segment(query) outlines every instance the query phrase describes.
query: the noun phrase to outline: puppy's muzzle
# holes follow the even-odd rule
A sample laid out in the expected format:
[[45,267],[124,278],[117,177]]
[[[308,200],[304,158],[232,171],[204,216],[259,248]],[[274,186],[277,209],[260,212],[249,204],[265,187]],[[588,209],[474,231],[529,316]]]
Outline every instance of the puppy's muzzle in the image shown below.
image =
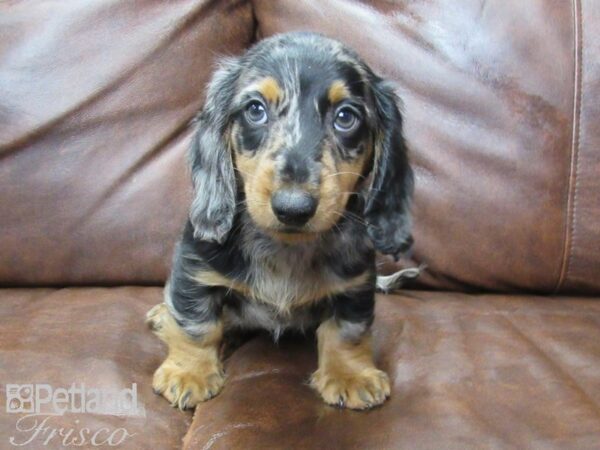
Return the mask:
[[314,215],[317,209],[318,201],[310,193],[300,190],[293,190],[281,189],[273,194],[271,201],[271,206],[274,213],[278,220],[282,223],[289,226],[299,227],[305,225]]

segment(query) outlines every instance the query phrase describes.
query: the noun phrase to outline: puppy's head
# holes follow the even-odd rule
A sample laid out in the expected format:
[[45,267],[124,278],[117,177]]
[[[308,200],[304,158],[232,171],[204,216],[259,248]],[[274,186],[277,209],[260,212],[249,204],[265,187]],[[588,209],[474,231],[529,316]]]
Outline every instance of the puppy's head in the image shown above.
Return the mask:
[[231,228],[236,208],[246,208],[252,220],[268,234],[282,241],[295,242],[311,239],[330,229],[343,217],[352,196],[362,196],[364,206],[360,215],[376,248],[385,253],[398,254],[410,246],[409,202],[412,191],[412,176],[402,135],[402,120],[393,90],[381,79],[353,52],[336,41],[311,33],[291,33],[264,40],[240,58],[223,61],[208,87],[206,106],[199,116],[198,129],[191,152],[195,196],[190,215],[197,239],[223,242]]

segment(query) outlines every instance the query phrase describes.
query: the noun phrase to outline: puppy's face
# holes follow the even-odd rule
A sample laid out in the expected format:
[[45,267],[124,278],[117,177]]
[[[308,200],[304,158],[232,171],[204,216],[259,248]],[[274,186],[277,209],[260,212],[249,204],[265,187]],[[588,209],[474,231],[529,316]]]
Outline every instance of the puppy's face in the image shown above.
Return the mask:
[[366,74],[360,64],[344,53],[331,42],[331,48],[313,48],[303,45],[276,47],[250,58],[240,77],[233,102],[233,119],[229,131],[234,163],[245,194],[245,205],[251,217],[259,226],[278,239],[289,241],[308,239],[330,228],[342,217],[350,196],[356,192],[373,156],[373,103]]
[[[192,173],[195,193],[190,212],[195,239],[224,243],[230,234],[236,212],[243,208],[248,211],[252,221],[277,239],[292,242],[310,239],[335,226],[345,213],[353,194],[361,193],[352,210],[358,215],[375,247],[383,253],[398,255],[411,245],[409,208],[413,179],[402,134],[402,117],[397,106],[397,98],[389,85],[375,74],[356,54],[337,41],[309,33],[290,33],[263,40],[241,57],[223,61],[208,87],[205,106],[198,118],[197,132],[190,150]],[[363,180],[368,174],[370,180],[367,187]]]

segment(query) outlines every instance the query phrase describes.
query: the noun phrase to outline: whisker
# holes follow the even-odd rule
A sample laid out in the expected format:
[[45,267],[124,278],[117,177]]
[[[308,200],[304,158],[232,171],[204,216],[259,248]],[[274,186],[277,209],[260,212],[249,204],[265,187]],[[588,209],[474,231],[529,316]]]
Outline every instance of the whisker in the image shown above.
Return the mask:
[[342,231],[342,230],[337,222],[335,223],[333,224],[335,225],[333,225],[337,231],[341,233]]
[[341,171],[343,172],[338,172],[330,174],[324,177],[324,178],[328,178],[333,176],[337,176],[347,174],[355,175],[359,177],[364,179],[365,177],[365,176],[359,173],[347,171]]
[[[264,201],[266,202],[256,200],[252,200],[252,203],[259,206],[264,207],[268,207],[270,206],[268,202]],[[237,202],[236,201],[236,206],[244,205],[244,203],[247,207],[249,200],[246,198]]]
[[338,215],[339,216],[356,222],[365,226],[368,226],[367,222],[359,216],[355,214],[348,211],[344,212],[345,213],[340,213],[336,211],[333,211],[333,213]]

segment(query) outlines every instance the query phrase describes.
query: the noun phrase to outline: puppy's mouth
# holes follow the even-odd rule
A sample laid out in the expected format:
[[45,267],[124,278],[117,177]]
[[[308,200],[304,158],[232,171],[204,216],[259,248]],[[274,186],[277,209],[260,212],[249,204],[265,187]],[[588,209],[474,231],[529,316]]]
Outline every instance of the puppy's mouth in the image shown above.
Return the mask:
[[274,239],[291,244],[301,243],[314,240],[321,234],[315,231],[310,230],[307,226],[295,226],[283,225],[267,229],[267,231]]
[[310,233],[310,231],[305,229],[305,227],[287,226],[283,226],[279,228],[272,231],[274,231],[278,233],[285,234],[293,234]]

